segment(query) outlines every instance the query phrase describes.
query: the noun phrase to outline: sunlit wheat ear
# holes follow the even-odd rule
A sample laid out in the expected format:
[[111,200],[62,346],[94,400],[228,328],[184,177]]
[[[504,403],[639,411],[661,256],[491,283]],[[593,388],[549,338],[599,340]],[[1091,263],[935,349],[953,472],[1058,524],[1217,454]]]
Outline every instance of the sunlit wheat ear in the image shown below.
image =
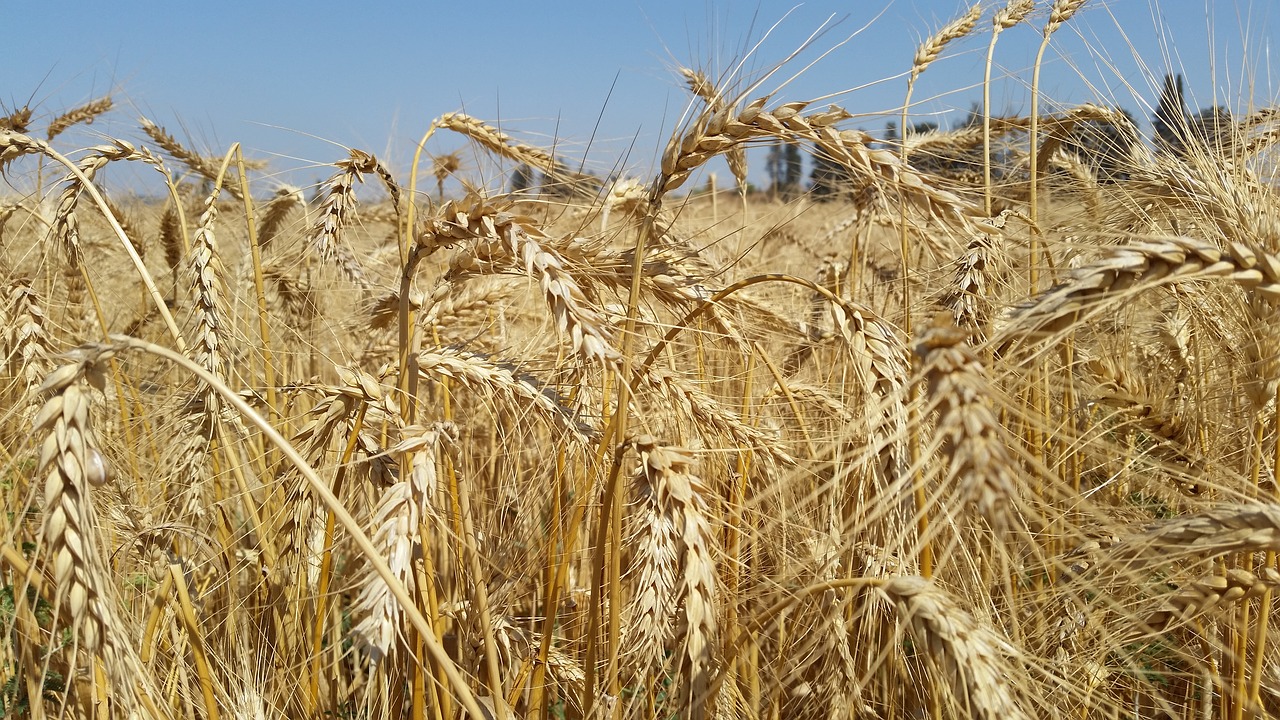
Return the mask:
[[[714,548],[717,542],[710,523],[705,484],[691,472],[693,461],[682,449],[661,446],[650,436],[639,436],[633,441],[641,462],[633,478],[633,487],[646,507],[645,513],[654,515],[663,522],[648,546],[665,555],[639,561],[655,563],[653,567],[642,571],[642,584],[648,579],[648,587],[641,587],[640,592],[663,592],[668,578],[672,580],[675,605],[683,610],[673,633],[673,648],[679,658],[681,688],[678,703],[691,719],[704,717],[707,689],[714,666],[713,652],[717,641],[717,600],[718,584]],[[667,634],[663,627],[670,621],[660,616],[670,611],[666,607],[650,611],[648,604],[662,600],[656,596],[635,609],[659,615],[635,618],[640,625],[640,637],[653,643]],[[674,575],[656,562],[675,562]],[[652,660],[653,647],[648,647],[645,654]],[[664,554],[675,551],[674,559]]]
[[736,446],[751,449],[770,462],[785,466],[793,465],[797,462],[778,439],[743,421],[741,417],[698,388],[692,383],[669,371],[659,368],[652,368],[642,378],[643,387],[662,395],[671,407],[707,431],[720,433],[731,439]]
[[539,148],[515,142],[512,138],[495,127],[475,118],[462,113],[447,113],[437,121],[442,127],[467,136],[492,152],[518,162],[530,165],[548,173],[555,170],[556,164],[554,157]]
[[1232,567],[1222,572],[1201,576],[1188,583],[1182,583],[1158,608],[1143,618],[1145,625],[1153,630],[1166,631],[1178,622],[1189,622],[1202,615],[1229,608],[1237,603],[1259,597],[1280,587],[1280,572],[1272,567],[1264,567],[1256,574],[1245,569]]
[[1148,563],[1157,559],[1187,557],[1211,558],[1230,553],[1247,552],[1280,551],[1280,505],[1268,504],[1246,504],[1242,505],[1228,505],[1151,525],[1145,531],[1130,538],[1112,548],[1112,560],[1121,563]]
[[467,247],[452,258],[446,280],[458,280],[472,275],[489,274],[515,269],[538,281],[557,331],[568,339],[574,352],[593,362],[614,365],[621,360],[603,316],[595,307],[561,255],[549,247],[548,238],[529,218],[513,215],[473,195],[462,202],[447,204],[416,240],[419,251],[429,254],[442,245],[467,243]]
[[56,117],[49,125],[46,131],[46,139],[52,140],[71,127],[80,124],[91,124],[97,118],[113,109],[114,105],[112,100],[108,95],[90,102]]
[[11,131],[17,133],[27,133],[34,114],[33,109],[28,106],[23,106],[6,115],[0,116],[0,131]]
[[12,161],[20,157],[41,152],[40,144],[22,133],[14,130],[5,128],[0,123],[0,173],[4,173]]
[[[166,153],[205,180],[211,182],[219,182],[219,162],[202,156],[188,149],[162,128],[143,116],[139,121],[144,132]],[[237,199],[242,199],[238,183],[228,183],[225,188],[228,193]]]
[[1007,353],[1016,343],[1044,339],[1075,324],[1106,301],[1119,301],[1125,292],[1177,281],[1219,279],[1233,281],[1269,301],[1280,300],[1280,257],[1238,242],[1230,242],[1225,251],[1214,245],[1183,236],[1134,243],[1113,249],[1102,260],[1074,271],[1061,283],[1012,310],[1004,326],[996,335],[1002,341],[998,352]]
[[1056,0],[1051,7],[1049,21],[1044,30],[1045,36],[1052,35],[1065,23],[1071,19],[1085,4],[1086,0]]
[[632,562],[636,579],[630,609],[630,626],[627,631],[627,646],[635,653],[634,664],[640,682],[644,682],[648,673],[659,670],[674,630],[675,591],[677,568],[680,558],[680,509],[673,501],[664,474],[643,462],[632,476],[632,492],[636,508],[632,517],[633,532],[627,547],[634,548]]
[[46,326],[47,319],[39,298],[27,279],[15,279],[9,286],[6,311],[7,322],[4,327],[6,360],[12,374],[23,378],[26,393],[36,389],[51,370],[51,362],[56,352]]
[[474,391],[490,397],[500,398],[514,407],[529,411],[561,430],[564,437],[584,443],[598,437],[599,431],[582,422],[563,400],[541,381],[510,364],[498,362],[479,354],[445,347],[423,352],[418,357],[419,372],[424,379],[449,378]]
[[1007,30],[1021,22],[1034,10],[1035,4],[1034,0],[1008,0],[1006,6],[997,11],[993,17],[993,26],[999,30]]
[[[1017,679],[1025,672],[1009,661],[1021,659],[1013,647],[988,627],[981,625],[949,595],[924,578],[900,575],[876,586],[888,599],[916,642],[929,666],[947,682],[959,710],[969,717],[981,720],[1029,720],[1032,716],[1021,706],[1015,690]],[[940,691],[943,687],[933,684],[934,692]]]
[[[679,71],[691,92],[705,102],[708,110],[712,113],[720,113],[726,110],[728,102],[724,95],[702,71],[681,67]],[[735,178],[739,188],[745,188],[748,172],[745,147],[740,145],[736,145],[725,150],[723,154],[726,162]]]
[[875,467],[876,477],[887,486],[905,477],[908,460],[905,442],[907,416],[904,393],[908,380],[909,356],[905,343],[897,329],[865,310],[851,304],[831,303],[830,310],[837,335],[842,340],[853,368],[854,377],[864,397],[864,415],[877,455]]
[[350,280],[366,290],[373,286],[364,269],[349,247],[342,242],[342,236],[356,205],[355,186],[367,174],[375,174],[382,180],[398,209],[400,199],[398,187],[391,178],[390,174],[377,158],[360,150],[351,149],[348,158],[334,164],[340,169],[325,183],[328,189],[318,218],[311,230],[310,240],[322,259],[337,265]]
[[297,188],[286,186],[278,189],[267,203],[262,213],[257,230],[257,237],[259,245],[263,248],[267,248],[278,235],[283,227],[285,220],[293,209],[304,205],[304,200],[301,190]]
[[[73,175],[68,178],[59,198],[50,232],[50,241],[61,246],[67,259],[74,266],[79,266],[81,252],[77,211],[79,201],[85,190],[83,181]],[[92,182],[99,171],[111,162],[127,160],[135,160],[158,166],[161,162],[149,151],[120,140],[114,140],[112,144],[96,146],[82,159],[77,163],[78,168],[87,180]]]
[[[934,62],[938,59],[949,44],[965,37],[974,31],[983,11],[982,3],[975,3],[963,14],[940,29],[917,48],[913,61],[910,78],[912,83]],[[907,135],[904,128],[903,136]]]
[[943,295],[942,304],[949,309],[957,326],[971,330],[979,342],[985,340],[997,298],[993,296],[993,281],[1007,271],[1007,264],[1000,250],[1001,233],[1012,211],[1006,210],[992,220],[989,232],[981,231],[974,233],[968,247],[953,263],[953,280]]
[[[384,491],[370,522],[370,537],[398,578],[412,594],[416,590],[416,574],[413,570],[414,557],[423,552],[421,530],[423,519],[431,513],[438,482],[436,455],[443,444],[457,441],[457,430],[451,425],[440,425],[433,428],[411,426],[403,429],[401,441],[387,452],[393,454],[412,453],[411,471],[407,479],[393,484]],[[381,577],[370,569],[363,580],[353,613],[359,619],[352,632],[366,648],[375,663],[394,653],[404,632],[400,606]]]
[[[290,593],[299,593],[317,580],[320,566],[318,543],[323,543],[324,520],[308,484],[294,473],[285,474],[284,507],[278,518],[275,529],[277,536],[283,540],[278,580],[289,587]],[[320,386],[323,396],[307,414],[305,423],[292,439],[310,464],[320,466],[331,443],[361,406],[371,407],[388,402],[377,380],[362,371],[338,368],[342,383],[338,386]]]
[[991,400],[995,390],[988,378],[986,369],[965,341],[969,334],[944,320],[926,329],[918,339],[915,351],[922,361],[921,373],[926,383],[929,406],[937,409],[938,417],[933,437],[948,465],[942,483],[956,490],[959,506],[972,505],[993,529],[1004,530],[1017,523],[1018,479],[1021,471],[1007,445],[1005,432],[992,409]]
[[91,425],[89,394],[82,384],[85,380],[101,389],[106,381],[96,364],[86,361],[60,367],[49,375],[38,390],[50,395],[35,417],[32,429],[43,438],[37,471],[44,474],[44,538],[59,601],[66,603],[74,632],[82,647],[95,653],[112,643],[111,631],[115,624],[109,600],[106,566],[98,544],[98,526],[90,496],[92,486],[105,484],[110,478],[111,468],[99,447]]
[[[196,327],[191,350],[193,360],[218,377],[224,376],[226,365],[225,350],[227,322],[222,306],[223,284],[223,270],[215,244],[214,225],[217,215],[217,198],[220,190],[216,189],[205,201],[205,206],[192,241],[189,269],[195,304],[192,309]],[[206,398],[211,414],[216,410],[216,397],[210,392]]]

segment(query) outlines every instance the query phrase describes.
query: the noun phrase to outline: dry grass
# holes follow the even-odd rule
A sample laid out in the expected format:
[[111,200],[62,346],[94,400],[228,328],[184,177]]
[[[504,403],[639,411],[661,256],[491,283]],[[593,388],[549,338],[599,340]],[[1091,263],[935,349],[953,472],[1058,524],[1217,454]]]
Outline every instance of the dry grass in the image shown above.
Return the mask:
[[[107,98],[54,117],[22,109],[1,118],[0,489],[9,512],[0,517],[0,714],[6,717],[689,718],[1245,718],[1280,714],[1280,649],[1271,618],[1280,581],[1280,471],[1278,467],[1280,216],[1272,173],[1278,113],[1266,107],[1175,156],[1135,143],[1104,173],[1079,143],[1081,128],[1107,126],[1132,139],[1142,128],[1103,104],[906,137],[897,148],[845,126],[853,114],[680,69],[691,111],[664,147],[654,176],[602,185],[550,151],[518,142],[487,122],[453,112],[428,126],[426,164],[403,175],[443,196],[446,176],[462,180],[462,197],[431,199],[372,154],[351,148],[317,192],[275,187],[233,151],[213,161],[143,119],[147,146],[115,139],[64,155],[65,129],[115,111]],[[683,192],[718,157],[742,181],[750,145],[794,142],[844,168],[839,192],[781,203],[762,196]],[[436,130],[461,135],[501,161],[542,171],[544,187],[482,196]],[[1037,16],[1034,3],[1011,0],[991,18],[992,36],[1039,16],[1045,41],[1081,16],[1082,1],[1058,0]],[[108,202],[102,167],[142,162],[162,201]],[[978,4],[918,48],[912,78],[981,31]],[[169,173],[159,151],[193,172],[195,183]]]

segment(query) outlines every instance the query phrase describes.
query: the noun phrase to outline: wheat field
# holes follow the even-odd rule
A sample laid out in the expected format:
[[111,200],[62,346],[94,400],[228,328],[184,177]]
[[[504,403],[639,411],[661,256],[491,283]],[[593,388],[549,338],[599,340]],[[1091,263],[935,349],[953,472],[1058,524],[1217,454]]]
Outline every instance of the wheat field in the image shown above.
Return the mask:
[[[235,146],[200,150],[143,117],[134,138],[68,148],[62,133],[120,109],[106,97],[66,111],[20,108],[0,118],[0,494],[0,718],[558,718],[981,718],[1262,718],[1280,714],[1280,641],[1272,619],[1280,580],[1280,434],[1276,433],[1280,360],[1280,203],[1272,173],[1280,119],[1273,107],[1195,115],[1184,109],[1179,78],[1167,78],[1153,128],[1104,102],[1044,112],[1037,81],[1045,49],[1085,2],[978,4],[921,42],[906,82],[900,128],[907,130],[914,82],[959,39],[987,49],[987,78],[1000,32],[1026,22],[1044,31],[1027,116],[993,116],[988,99],[971,125],[881,138],[849,127],[846,108],[759,93],[758,85],[682,69],[690,108],[650,177],[599,179],[479,118],[452,112],[429,123],[413,158],[382,158],[352,147],[317,188],[280,186]],[[799,149],[815,158],[812,182],[748,193],[748,148]],[[511,183],[472,179],[443,141],[462,141],[512,172]],[[143,167],[152,195],[112,187],[101,171],[112,164]],[[733,183],[707,177],[711,161],[727,165]]]

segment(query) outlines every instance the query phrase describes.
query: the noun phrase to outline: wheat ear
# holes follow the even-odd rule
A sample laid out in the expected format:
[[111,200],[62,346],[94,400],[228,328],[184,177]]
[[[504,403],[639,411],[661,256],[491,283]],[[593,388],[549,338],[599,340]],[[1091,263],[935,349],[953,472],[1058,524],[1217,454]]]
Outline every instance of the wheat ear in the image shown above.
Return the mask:
[[[682,621],[673,635],[680,660],[681,693],[677,702],[689,718],[704,718],[709,684],[714,665],[713,651],[717,640],[717,622],[716,600],[718,584],[715,559],[712,554],[715,540],[708,518],[709,512],[705,496],[708,491],[700,479],[690,472],[694,461],[681,449],[662,446],[649,436],[640,436],[633,440],[641,461],[633,480],[638,491],[651,497],[646,502],[667,519],[667,538],[657,540],[668,544],[673,534],[678,539],[677,562],[683,568],[675,579],[674,600],[682,609]],[[652,627],[647,635],[651,638],[662,631]],[[661,618],[649,618],[650,623],[662,623]]]
[[1229,243],[1225,252],[1215,245],[1184,237],[1173,237],[1130,244],[1113,249],[1103,260],[1072,272],[1064,282],[1046,291],[1013,310],[1006,326],[998,333],[1004,338],[999,351],[1006,354],[1016,342],[1039,339],[1075,325],[1080,318],[1106,300],[1116,300],[1125,290],[1152,287],[1159,283],[1218,278],[1233,281],[1263,298],[1274,302],[1280,299],[1280,257],[1238,242]]
[[924,578],[900,575],[889,579],[876,586],[890,601],[917,641],[921,643],[926,661],[933,665],[950,681],[953,692],[967,716],[981,720],[1023,720],[1031,717],[1018,703],[1012,682],[1019,674],[1005,657],[1015,654],[1011,646],[988,628],[977,623],[955,600]]
[[[413,569],[414,557],[425,551],[421,530],[424,518],[432,513],[438,480],[436,456],[442,442],[456,442],[458,432],[451,426],[428,428],[413,426],[401,430],[401,441],[389,453],[412,453],[411,471],[406,479],[395,483],[386,489],[373,512],[370,538],[386,560],[391,570],[410,593],[416,592],[416,574]],[[402,612],[386,581],[371,569],[366,571],[353,613],[360,619],[351,632],[363,642],[375,663],[392,654],[398,646],[396,639],[404,636]]]
[[110,479],[110,466],[98,445],[90,420],[90,397],[80,384],[83,378],[101,389],[106,380],[95,363],[82,362],[60,367],[49,375],[38,390],[50,395],[33,420],[34,431],[44,436],[37,470],[45,475],[44,496],[45,519],[44,533],[59,600],[67,603],[73,629],[84,649],[95,653],[114,642],[110,631],[116,626],[107,592],[106,566],[97,539],[98,527],[90,496],[92,486],[102,485]]
[[51,140],[77,124],[91,124],[98,117],[112,110],[114,106],[113,101],[108,95],[73,109],[55,118],[49,125],[46,131],[46,139]]

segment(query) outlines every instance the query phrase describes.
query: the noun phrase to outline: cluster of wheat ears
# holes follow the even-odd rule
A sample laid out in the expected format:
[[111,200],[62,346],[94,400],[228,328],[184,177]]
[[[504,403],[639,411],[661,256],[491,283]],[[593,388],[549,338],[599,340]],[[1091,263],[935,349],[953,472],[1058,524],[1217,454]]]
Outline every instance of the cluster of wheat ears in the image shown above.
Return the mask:
[[[114,109],[106,98],[46,121],[26,108],[0,118],[0,279],[0,626],[0,716],[98,718],[983,718],[1244,718],[1280,713],[1280,640],[1271,630],[1280,548],[1277,411],[1280,207],[1269,172],[1280,115],[1260,109],[1174,154],[1139,141],[1126,147],[1120,175],[1105,176],[1068,141],[1077,125],[1122,118],[1097,105],[1040,113],[1038,68],[1052,37],[1085,3],[1013,0],[988,16],[979,5],[923,42],[910,71],[902,127],[916,80],[954,42],[987,31],[988,78],[999,32],[1027,22],[1044,28],[1028,118],[992,117],[987,102],[980,127],[914,136],[889,147],[847,126],[845,109],[782,101],[749,84],[687,70],[691,107],[648,182],[620,181],[599,190],[556,158],[468,115],[446,114],[430,124],[403,178],[372,154],[352,149],[312,200],[296,188],[271,189],[237,147],[209,158],[143,119],[137,143],[114,139],[64,155],[55,138]],[[719,156],[745,187],[748,146],[797,143],[840,168],[844,191],[830,203],[689,192],[690,178]],[[424,151],[452,133],[504,162],[541,170],[548,187],[503,194],[471,190],[446,202],[418,189]],[[162,200],[113,203],[98,174],[111,163],[148,167]],[[982,172],[952,173],[926,158],[939,152],[970,152]],[[440,191],[460,158],[447,154],[432,168]]]

